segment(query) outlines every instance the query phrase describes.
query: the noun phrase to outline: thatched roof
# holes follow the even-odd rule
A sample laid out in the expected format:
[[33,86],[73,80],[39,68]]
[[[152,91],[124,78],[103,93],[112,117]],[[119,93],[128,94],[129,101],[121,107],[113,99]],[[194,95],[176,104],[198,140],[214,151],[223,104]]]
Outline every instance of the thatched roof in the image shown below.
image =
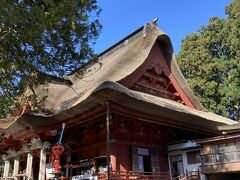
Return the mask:
[[[172,46],[169,38],[165,33],[160,30],[153,24],[149,24],[146,26],[142,27],[100,55],[98,61],[83,69],[80,73],[70,75],[65,79],[69,79],[72,83],[72,86],[68,86],[54,83],[49,83],[37,87],[35,91],[40,94],[42,93],[46,93],[47,97],[43,106],[43,111],[36,113],[32,113],[32,116],[51,117],[55,119],[61,120],[72,117],[80,113],[93,107],[97,104],[103,104],[105,100],[111,100],[140,111],[158,116],[166,116],[182,123],[186,123],[196,127],[206,128],[210,130],[216,130],[217,125],[232,124],[236,123],[231,120],[206,111],[202,106],[194,95],[191,89],[180,71],[174,56]],[[156,41],[163,46],[162,50],[168,65],[183,91],[194,106],[195,109],[190,108],[171,100],[131,90],[121,85],[119,81],[128,76],[144,63]],[[7,129],[20,119],[17,116],[7,121],[0,121],[0,129]],[[36,121],[28,120],[38,124]],[[43,119],[41,123],[44,123]]]
[[235,133],[240,132],[240,123],[239,122],[236,124],[228,125],[218,126],[218,129],[224,133],[226,134],[231,133]]

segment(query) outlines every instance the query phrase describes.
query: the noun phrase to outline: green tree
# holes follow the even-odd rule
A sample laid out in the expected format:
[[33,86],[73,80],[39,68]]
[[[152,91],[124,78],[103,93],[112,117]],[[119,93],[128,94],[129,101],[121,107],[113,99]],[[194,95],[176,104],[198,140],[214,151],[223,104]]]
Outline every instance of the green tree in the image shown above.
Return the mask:
[[21,92],[23,87],[31,87],[37,83],[41,83],[46,80],[47,74],[60,77],[73,72],[94,57],[94,55],[92,47],[101,30],[101,26],[98,20],[100,9],[97,4],[96,0],[1,0],[0,3],[0,116],[6,116],[11,106],[16,102],[16,98]]
[[231,4],[226,7],[225,11],[228,16],[224,19],[216,17],[212,17],[207,25],[201,27],[197,33],[193,33],[187,36],[183,41],[181,49],[178,55],[178,62],[184,75],[187,79],[191,87],[202,103],[208,110],[235,120],[240,120],[240,0],[234,0]]

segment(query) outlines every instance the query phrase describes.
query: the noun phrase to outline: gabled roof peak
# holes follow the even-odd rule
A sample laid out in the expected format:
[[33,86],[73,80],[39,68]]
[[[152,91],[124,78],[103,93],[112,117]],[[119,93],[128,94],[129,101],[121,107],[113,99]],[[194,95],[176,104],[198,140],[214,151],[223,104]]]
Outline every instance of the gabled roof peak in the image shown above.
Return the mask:
[[[143,36],[141,37],[145,37],[155,28],[161,31],[157,26],[158,17],[157,19],[157,17],[153,19],[154,20],[145,24],[139,28],[122,39],[116,43],[99,54],[98,56],[100,59],[107,56],[107,55],[111,54],[115,51],[119,49],[124,46],[125,46],[137,38]],[[164,32],[161,33],[165,34]]]

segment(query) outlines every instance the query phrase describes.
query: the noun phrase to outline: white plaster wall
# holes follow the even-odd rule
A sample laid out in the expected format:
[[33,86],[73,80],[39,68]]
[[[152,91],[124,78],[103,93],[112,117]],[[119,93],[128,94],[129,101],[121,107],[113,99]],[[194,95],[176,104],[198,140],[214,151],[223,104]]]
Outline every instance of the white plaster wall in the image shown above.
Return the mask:
[[200,174],[200,180],[207,180],[207,176],[203,174]]
[[[194,151],[199,150],[200,150],[201,153],[201,149],[195,149],[193,150],[185,151],[181,151],[169,152],[168,154],[168,158],[169,166],[170,174],[172,174],[171,169],[170,160],[170,156],[176,155],[180,155],[180,154],[182,155],[183,165],[184,172],[186,172],[187,169],[188,172],[194,170],[198,170],[198,169],[200,165],[200,163],[192,164],[188,164],[187,161],[187,156],[186,152]],[[203,180],[207,180],[207,176],[202,174],[200,174],[200,179]]]
[[187,157],[186,152],[194,151],[199,150],[201,149],[193,149],[195,150],[183,151],[170,152],[168,153],[169,167],[171,173],[170,157],[170,156],[174,155],[178,155],[180,154],[182,155],[183,165],[184,172],[186,172],[187,169],[187,171],[198,170],[200,163],[194,164],[188,164],[187,161]]

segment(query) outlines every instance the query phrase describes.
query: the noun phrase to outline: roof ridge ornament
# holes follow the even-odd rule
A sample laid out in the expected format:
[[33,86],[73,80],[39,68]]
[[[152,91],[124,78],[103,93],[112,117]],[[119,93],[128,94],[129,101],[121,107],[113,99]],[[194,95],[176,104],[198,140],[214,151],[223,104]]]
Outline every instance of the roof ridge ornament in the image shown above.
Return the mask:
[[153,29],[155,25],[156,27],[158,19],[157,17],[153,19],[154,20],[149,23],[146,23],[143,28],[143,35],[144,39]]
[[152,22],[154,25],[157,25],[158,19],[158,17],[155,17]]

